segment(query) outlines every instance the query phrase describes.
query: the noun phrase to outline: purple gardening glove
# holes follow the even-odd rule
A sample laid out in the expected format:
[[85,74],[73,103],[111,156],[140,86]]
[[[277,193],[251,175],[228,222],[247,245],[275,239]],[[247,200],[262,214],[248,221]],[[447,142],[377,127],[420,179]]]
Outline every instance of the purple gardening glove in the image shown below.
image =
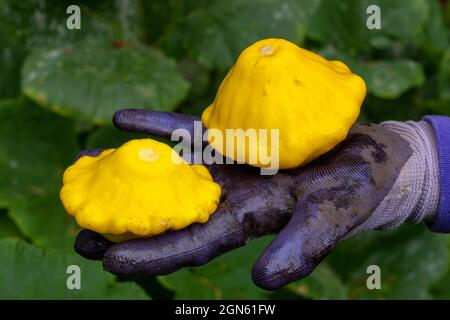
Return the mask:
[[[269,234],[278,233],[276,237],[254,264],[252,274],[254,282],[262,288],[272,290],[307,276],[326,257],[339,241],[350,235],[370,229],[390,229],[406,221],[419,222],[430,216],[423,213],[385,212],[394,208],[402,208],[402,204],[392,202],[396,195],[387,197],[398,182],[406,183],[408,176],[400,172],[415,172],[414,168],[405,171],[405,164],[411,164],[416,150],[409,141],[392,129],[377,125],[354,125],[345,141],[323,156],[302,168],[280,171],[275,175],[260,175],[260,170],[246,165],[215,164],[207,166],[215,181],[221,185],[223,191],[220,205],[207,223],[201,224],[196,223],[182,230],[169,232],[150,238],[132,240],[115,244],[110,242],[94,232],[86,230],[81,231],[76,240],[75,249],[82,256],[92,259],[102,259],[106,270],[115,274],[130,276],[162,275],[174,272],[183,267],[201,265],[228,251],[246,244],[253,238]],[[181,128],[193,131],[193,121],[200,118],[181,114],[129,109],[120,111],[114,117],[114,123],[120,130],[148,133],[169,138],[174,129]],[[86,150],[80,155],[96,155],[100,150]]]

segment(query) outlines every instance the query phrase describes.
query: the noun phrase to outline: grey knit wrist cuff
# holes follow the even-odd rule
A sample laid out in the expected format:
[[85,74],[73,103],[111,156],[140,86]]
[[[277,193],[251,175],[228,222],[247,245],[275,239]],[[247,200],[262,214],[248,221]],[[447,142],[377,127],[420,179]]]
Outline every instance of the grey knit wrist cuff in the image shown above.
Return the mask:
[[437,148],[434,134],[430,125],[426,121],[415,122],[411,121],[405,122],[388,121],[381,124],[381,126],[398,133],[409,143],[413,153],[402,169],[394,185],[385,198],[367,220],[360,226],[349,234],[348,237],[366,230],[378,229],[379,230],[389,230],[394,229],[406,222],[417,224],[424,221],[431,222],[435,219],[439,198],[439,168]]
[[388,121],[381,124],[383,126],[400,134],[403,138],[409,142],[414,151],[411,160],[407,162],[401,174],[402,181],[409,180],[406,185],[415,189],[417,195],[417,199],[412,199],[415,204],[408,216],[407,221],[413,223],[419,223],[423,221],[427,221],[431,222],[434,220],[439,200],[439,164],[436,140],[432,127],[425,121],[415,122],[411,121],[403,122]]

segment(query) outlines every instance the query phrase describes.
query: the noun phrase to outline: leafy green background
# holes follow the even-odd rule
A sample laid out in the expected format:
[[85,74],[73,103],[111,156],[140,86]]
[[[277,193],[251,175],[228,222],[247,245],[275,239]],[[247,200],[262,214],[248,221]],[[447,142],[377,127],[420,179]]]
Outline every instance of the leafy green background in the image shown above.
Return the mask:
[[[270,240],[270,236],[255,240],[247,246],[224,255],[202,267],[185,269],[168,276],[136,280],[118,279],[102,270],[101,263],[88,261],[74,254],[72,244],[78,228],[64,212],[58,198],[62,172],[79,150],[89,147],[114,147],[137,135],[121,133],[111,126],[111,115],[118,109],[131,107],[199,114],[212,101],[219,83],[242,49],[257,40],[269,37],[283,37],[329,58],[342,60],[367,80],[369,93],[363,107],[360,121],[418,120],[427,113],[450,115],[450,6],[447,1],[429,0],[225,0],[81,1],[76,2],[81,8],[81,30],[68,30],[66,8],[74,1],[26,0],[0,0],[0,298],[115,299],[207,298],[218,299],[264,298],[271,299],[425,299],[450,299],[450,237],[429,232],[425,226],[406,226],[394,232],[371,232],[343,242],[309,277],[275,292],[266,292],[253,285],[250,276],[251,265]],[[82,290],[66,290],[66,267],[73,263],[82,267]],[[382,290],[369,291],[366,287],[366,268],[373,263],[382,268]],[[381,8],[382,30],[366,29],[366,7],[375,3]]]

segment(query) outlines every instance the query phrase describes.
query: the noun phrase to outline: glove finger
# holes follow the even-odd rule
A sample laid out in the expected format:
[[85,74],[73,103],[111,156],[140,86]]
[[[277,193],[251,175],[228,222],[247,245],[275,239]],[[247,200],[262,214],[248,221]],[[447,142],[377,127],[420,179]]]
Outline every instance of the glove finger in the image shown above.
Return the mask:
[[[145,133],[165,137],[170,139],[173,131],[177,129],[184,129],[190,132],[192,138],[194,135],[194,121],[198,121],[201,126],[200,117],[197,116],[167,112],[154,111],[138,109],[125,109],[116,112],[113,117],[113,122],[115,126],[121,130],[134,132]],[[202,125],[200,128],[202,133],[204,129]]]
[[289,283],[305,277],[310,274],[313,270],[328,254],[347,231],[350,226],[346,225],[342,226],[338,224],[334,225],[325,220],[322,215],[315,211],[315,208],[309,204],[300,203],[298,208],[289,222],[286,226],[277,236],[254,264],[252,272],[252,277],[255,284],[264,289],[269,290],[275,290]]
[[73,162],[75,162],[79,159],[84,156],[89,156],[94,157],[99,155],[103,150],[104,149],[100,149],[97,148],[93,149],[85,149],[79,152],[75,157]]
[[197,223],[178,231],[173,231],[154,237],[143,239],[137,239],[116,244],[109,248],[105,254],[103,261],[105,270],[120,275],[136,276],[145,275],[162,275],[171,273],[183,267],[203,265],[214,258],[230,250],[244,245],[252,238],[277,231],[286,223],[290,215],[284,215],[280,213],[276,219],[267,212],[263,210],[257,213],[246,212],[225,200],[207,223],[201,224]]
[[104,269],[115,274],[132,276],[147,275],[159,275],[168,274],[186,266],[195,266],[204,264],[227,251],[245,244],[248,237],[245,231],[237,223],[231,211],[217,210],[206,224],[194,224],[187,228],[177,231],[168,232],[159,236],[143,239],[138,239],[116,244],[107,250],[103,259]]
[[76,252],[82,256],[88,259],[95,260],[102,260],[103,257],[108,248],[114,244],[114,243],[108,240],[101,235],[93,231],[84,229],[80,231],[76,238],[74,246]]
[[[299,184],[302,194],[290,221],[258,259],[253,268],[252,275],[254,282],[264,289],[273,290],[309,275],[320,262],[324,259],[340,240],[356,228],[364,223],[385,197],[395,182],[401,169],[411,154],[408,144],[397,135],[389,134],[385,131],[375,131],[376,127],[357,129],[349,138],[347,145],[343,145],[337,154],[325,156],[315,162],[303,172],[303,184]],[[371,132],[370,136],[363,132]]]

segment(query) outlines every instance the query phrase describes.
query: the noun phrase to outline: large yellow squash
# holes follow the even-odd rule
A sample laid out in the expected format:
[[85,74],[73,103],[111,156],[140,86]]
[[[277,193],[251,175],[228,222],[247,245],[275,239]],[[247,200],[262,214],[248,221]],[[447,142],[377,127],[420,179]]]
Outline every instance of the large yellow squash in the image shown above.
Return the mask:
[[60,197],[67,212],[74,217],[80,226],[103,234],[113,240],[119,241],[133,238],[153,236],[170,229],[179,230],[195,222],[204,223],[216,209],[219,201],[221,190],[220,186],[214,182],[207,168],[201,165],[190,165],[181,158],[166,144],[150,139],[130,140],[117,149],[107,149],[96,157],[88,156],[82,157],[66,170],[63,177],[63,186],[60,192]]
[[[207,138],[214,149],[236,161],[237,151],[226,147],[226,129],[279,129],[279,168],[292,168],[304,165],[331,149],[346,138],[349,129],[357,119],[366,93],[366,86],[363,79],[350,71],[346,65],[339,61],[329,61],[284,39],[265,39],[255,43],[244,50],[221,84],[214,101],[202,114],[202,121],[207,128],[214,128],[223,133],[223,142],[214,139],[210,133]],[[247,139],[245,161],[249,163],[249,150],[256,150],[271,153],[270,144],[258,139],[251,145]],[[244,142],[245,137],[241,136],[236,139],[234,146]],[[267,165],[259,161],[251,164],[260,167]]]

